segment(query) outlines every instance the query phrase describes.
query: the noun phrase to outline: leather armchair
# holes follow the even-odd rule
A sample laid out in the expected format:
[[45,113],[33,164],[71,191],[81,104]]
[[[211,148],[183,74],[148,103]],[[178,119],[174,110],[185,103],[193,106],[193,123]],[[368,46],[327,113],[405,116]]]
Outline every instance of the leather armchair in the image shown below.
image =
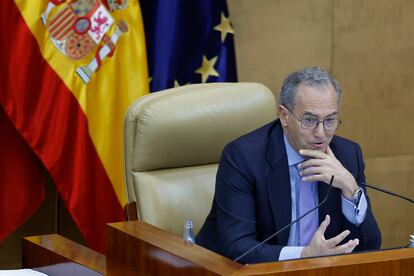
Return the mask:
[[132,104],[126,115],[124,132],[125,136],[125,170],[128,202],[136,202],[138,219],[142,220],[173,234],[182,235],[184,220],[190,217],[193,221],[195,235],[201,227],[210,209],[214,193],[215,177],[221,153],[226,143],[275,119],[276,115],[276,104],[273,94],[263,85],[255,83],[215,83],[213,84],[194,84],[150,94],[142,97]]

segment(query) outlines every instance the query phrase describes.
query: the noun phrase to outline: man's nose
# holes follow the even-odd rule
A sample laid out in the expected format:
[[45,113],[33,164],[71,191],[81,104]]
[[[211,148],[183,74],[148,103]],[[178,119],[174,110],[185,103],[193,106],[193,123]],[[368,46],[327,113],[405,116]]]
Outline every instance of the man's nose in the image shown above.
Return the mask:
[[318,137],[322,137],[325,136],[325,131],[324,127],[323,122],[318,122],[318,124],[316,128],[314,130],[314,136]]

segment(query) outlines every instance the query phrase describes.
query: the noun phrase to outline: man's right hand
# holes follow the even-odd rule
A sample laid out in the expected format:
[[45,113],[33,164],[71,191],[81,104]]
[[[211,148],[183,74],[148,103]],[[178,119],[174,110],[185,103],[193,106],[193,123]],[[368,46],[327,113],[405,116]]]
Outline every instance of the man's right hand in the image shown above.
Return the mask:
[[303,248],[301,256],[302,258],[328,255],[332,255],[348,253],[352,252],[355,247],[359,244],[359,239],[350,240],[346,243],[342,245],[337,245],[351,233],[348,229],[344,231],[338,235],[330,239],[326,240],[324,234],[327,228],[330,223],[330,216],[326,214],[325,220],[321,224],[313,236],[311,241],[308,246]]

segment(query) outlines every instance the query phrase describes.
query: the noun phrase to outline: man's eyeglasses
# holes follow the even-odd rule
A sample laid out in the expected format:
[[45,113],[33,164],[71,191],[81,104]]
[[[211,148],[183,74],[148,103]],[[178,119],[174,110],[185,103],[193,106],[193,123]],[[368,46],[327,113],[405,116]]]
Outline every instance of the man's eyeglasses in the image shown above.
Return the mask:
[[340,121],[338,114],[333,117],[329,117],[323,120],[318,120],[315,116],[309,115],[304,115],[301,119],[297,117],[293,111],[286,107],[291,114],[301,123],[301,127],[304,129],[312,130],[316,129],[319,125],[319,123],[322,123],[325,130],[328,131],[333,131],[337,129],[341,123],[341,119]]

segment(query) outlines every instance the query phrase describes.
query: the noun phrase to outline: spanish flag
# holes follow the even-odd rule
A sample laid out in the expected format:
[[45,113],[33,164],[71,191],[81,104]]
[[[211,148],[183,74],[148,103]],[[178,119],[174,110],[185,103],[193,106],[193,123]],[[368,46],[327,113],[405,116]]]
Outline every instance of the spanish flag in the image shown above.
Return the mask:
[[[65,205],[90,246],[105,253],[105,223],[124,220],[123,207],[127,202],[124,184],[123,131],[124,116],[129,105],[137,98],[149,92],[144,33],[138,0],[3,0],[0,12],[0,56],[3,64],[0,68],[1,78],[0,105],[18,132],[39,158],[50,174]],[[0,185],[13,185],[11,181]]]

